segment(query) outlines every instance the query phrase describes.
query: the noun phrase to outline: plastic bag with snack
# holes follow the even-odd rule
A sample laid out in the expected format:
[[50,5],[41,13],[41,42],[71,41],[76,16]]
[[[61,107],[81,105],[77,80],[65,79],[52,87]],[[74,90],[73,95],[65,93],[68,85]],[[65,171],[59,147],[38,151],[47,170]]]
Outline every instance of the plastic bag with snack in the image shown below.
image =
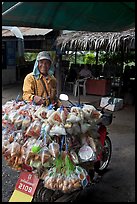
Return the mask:
[[80,115],[76,115],[78,114],[74,112],[70,113],[67,115],[66,123],[67,122],[76,123],[81,121],[81,119]]
[[41,159],[42,165],[43,165],[48,162],[49,162],[49,161],[51,157],[51,155],[47,147],[43,147],[41,151]]
[[40,134],[42,123],[38,120],[34,120],[36,121],[33,121],[27,129],[25,135],[28,136],[32,136],[36,138],[37,138],[41,135]]
[[13,110],[9,112],[8,115],[8,121],[11,123],[15,123],[13,122],[17,119],[18,115],[18,114],[17,110]]
[[30,116],[25,116],[22,122],[22,130],[25,131],[29,126],[31,124],[31,120]]
[[70,111],[71,113],[75,113],[76,115],[76,116],[80,117],[81,120],[79,120],[83,122],[84,118],[84,114],[82,108],[80,107],[74,107],[76,106],[72,107]]
[[3,113],[10,114],[8,113],[12,110],[15,110],[15,101],[13,100],[9,101],[8,101],[3,105],[2,106],[2,113]]
[[57,157],[59,154],[59,148],[60,150],[59,144],[53,141],[53,142],[49,144],[48,148],[50,153],[53,157]]
[[36,116],[40,119],[43,120],[47,119],[47,108],[45,106],[41,105],[34,114]]
[[67,117],[68,113],[68,110],[62,106],[57,109],[57,110],[60,114],[62,122],[65,124],[66,122]]
[[62,123],[62,121],[60,113],[57,111],[56,111],[52,113],[47,120],[51,125],[55,125],[54,124],[58,125]]
[[88,120],[91,119],[92,110],[93,111],[97,110],[96,109],[94,106],[85,104],[84,105],[82,108],[84,114],[84,118]]
[[80,124],[81,128],[81,132],[84,134],[85,133],[91,129],[91,125],[88,123],[85,122]]
[[18,115],[15,119],[14,124],[15,130],[19,130],[22,129],[22,123],[24,119],[24,116],[22,115]]
[[65,129],[63,125],[61,123],[60,125],[54,124],[50,130],[49,133],[50,136],[59,135],[66,135],[67,134]]

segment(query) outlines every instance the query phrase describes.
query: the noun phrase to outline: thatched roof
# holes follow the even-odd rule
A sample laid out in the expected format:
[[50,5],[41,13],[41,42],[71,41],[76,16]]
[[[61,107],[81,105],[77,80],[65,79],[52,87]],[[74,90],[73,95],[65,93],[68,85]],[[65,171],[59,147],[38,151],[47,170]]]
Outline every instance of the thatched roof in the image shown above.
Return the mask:
[[114,52],[122,49],[125,51],[132,49],[134,49],[135,45],[135,29],[131,29],[126,31],[120,32],[88,32],[84,31],[74,32],[70,32],[66,34],[63,34],[58,37],[56,41],[57,46],[60,47],[61,50],[65,49],[68,50],[99,50],[112,51]]

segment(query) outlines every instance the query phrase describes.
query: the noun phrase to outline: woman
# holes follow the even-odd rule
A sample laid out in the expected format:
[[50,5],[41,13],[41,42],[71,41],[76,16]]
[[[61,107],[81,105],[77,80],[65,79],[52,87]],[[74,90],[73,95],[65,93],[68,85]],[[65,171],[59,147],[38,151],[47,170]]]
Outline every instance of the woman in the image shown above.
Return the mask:
[[54,69],[52,61],[50,55],[45,51],[43,51],[38,54],[34,65],[33,72],[27,74],[24,80],[23,89],[23,100],[30,102],[30,101],[34,101],[36,105],[37,104],[39,105],[43,104],[47,106],[52,103],[52,104],[57,103],[60,105],[60,103],[57,99],[56,95],[57,91],[56,89],[57,85],[57,81],[55,77],[53,75]]

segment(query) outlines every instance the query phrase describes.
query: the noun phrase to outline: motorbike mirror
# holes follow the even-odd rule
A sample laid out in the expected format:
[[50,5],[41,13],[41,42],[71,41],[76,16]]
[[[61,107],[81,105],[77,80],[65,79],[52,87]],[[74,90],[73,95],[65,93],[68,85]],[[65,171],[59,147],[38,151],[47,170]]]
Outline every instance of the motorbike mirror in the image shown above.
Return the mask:
[[59,99],[63,101],[68,101],[69,99],[68,100],[68,95],[64,94],[60,94]]
[[60,94],[59,99],[63,101],[69,101],[74,107],[74,104],[69,100],[68,95],[64,94]]

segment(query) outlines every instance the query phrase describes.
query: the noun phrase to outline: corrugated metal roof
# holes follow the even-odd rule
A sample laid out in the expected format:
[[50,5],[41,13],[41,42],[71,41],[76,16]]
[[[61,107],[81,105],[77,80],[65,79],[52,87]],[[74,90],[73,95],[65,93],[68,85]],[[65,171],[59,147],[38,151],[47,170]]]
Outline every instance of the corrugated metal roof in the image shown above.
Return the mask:
[[[37,28],[23,27],[18,27],[21,32],[23,36],[34,36],[45,35],[50,32],[54,30],[52,29],[41,29]],[[7,37],[14,36],[14,35],[11,31],[7,30],[2,30],[2,37]]]

